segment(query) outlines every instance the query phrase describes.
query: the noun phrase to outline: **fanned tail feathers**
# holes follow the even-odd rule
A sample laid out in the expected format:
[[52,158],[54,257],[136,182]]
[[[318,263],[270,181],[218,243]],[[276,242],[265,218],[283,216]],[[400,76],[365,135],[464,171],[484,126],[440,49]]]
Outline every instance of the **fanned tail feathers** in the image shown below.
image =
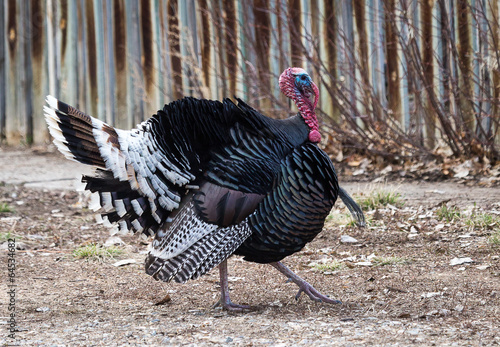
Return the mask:
[[91,117],[49,95],[46,99],[48,106],[44,106],[45,118],[49,128],[50,133],[54,139],[53,141],[61,153],[63,153],[68,159],[83,163],[100,167],[105,167],[104,161],[100,154],[98,146],[93,135],[94,126]]
[[[93,201],[89,207],[95,211],[100,211],[100,222],[108,226],[111,226],[116,223],[120,232],[125,233],[130,231],[136,233],[142,233],[148,236],[153,236],[156,232],[161,224],[168,220],[169,211],[163,209],[157,200],[150,200],[146,197],[142,196],[135,190],[131,189],[128,182],[121,181],[113,177],[110,171],[97,169],[94,176],[83,176],[82,182],[86,183],[85,189],[93,193],[92,195]],[[154,206],[155,211],[153,212],[151,206]]]
[[136,173],[132,165],[127,165],[127,152],[122,150],[121,141],[126,146],[130,145],[123,138],[127,139],[129,132],[113,128],[105,123],[82,112],[73,107],[62,102],[51,96],[47,96],[46,101],[49,106],[44,106],[45,117],[55,145],[68,159],[97,167],[93,176],[83,176],[82,182],[86,183],[85,189],[94,193],[93,209],[101,213],[101,221],[106,224],[111,223],[117,223],[120,232],[141,232],[147,235],[154,235],[160,225],[167,220],[170,210],[165,208],[160,202],[161,198],[152,192],[146,194],[140,190],[141,186],[149,188],[155,184],[150,184],[148,179]]

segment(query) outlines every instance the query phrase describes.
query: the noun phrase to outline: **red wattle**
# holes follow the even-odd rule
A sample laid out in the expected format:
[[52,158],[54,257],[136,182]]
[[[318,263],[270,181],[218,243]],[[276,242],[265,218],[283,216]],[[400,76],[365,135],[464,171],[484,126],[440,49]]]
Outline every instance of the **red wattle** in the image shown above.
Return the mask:
[[321,135],[317,130],[313,130],[309,132],[309,141],[310,141],[314,143],[319,143],[321,140]]

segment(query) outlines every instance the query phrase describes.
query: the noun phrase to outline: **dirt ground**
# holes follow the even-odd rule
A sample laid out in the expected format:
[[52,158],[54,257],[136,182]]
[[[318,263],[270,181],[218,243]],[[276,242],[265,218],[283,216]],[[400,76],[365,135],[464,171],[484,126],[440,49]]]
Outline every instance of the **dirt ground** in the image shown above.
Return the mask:
[[[0,205],[7,204],[13,211],[0,213],[0,265],[1,269],[0,314],[0,344],[5,345],[209,345],[281,346],[304,345],[318,346],[387,345],[458,346],[500,345],[500,246],[491,243],[491,235],[500,231],[499,223],[476,227],[457,221],[439,220],[436,210],[445,203],[464,214],[472,210],[500,218],[500,187],[481,188],[452,182],[426,183],[398,182],[381,186],[401,193],[404,205],[383,207],[366,213],[370,226],[363,229],[351,226],[337,218],[347,211],[340,202],[321,235],[302,251],[285,259],[284,263],[322,292],[342,301],[341,306],[312,302],[306,295],[295,301],[296,287],[270,266],[245,262],[239,257],[229,258],[231,296],[234,302],[253,306],[254,310],[241,313],[230,313],[212,307],[219,297],[218,272],[216,268],[200,279],[183,284],[158,282],[144,273],[143,266],[147,245],[135,236],[120,236],[123,255],[102,260],[76,259],[73,254],[74,249],[90,243],[106,244],[110,237],[108,229],[95,223],[93,212],[87,210],[83,195],[74,191],[74,179],[83,168],[54,154],[43,152],[4,150],[0,154]],[[7,269],[9,236],[16,239],[15,300],[16,323],[15,340],[8,336],[9,302]],[[349,182],[343,186],[359,196],[381,184]],[[112,266],[119,259],[134,259],[136,263],[118,267]],[[357,243],[341,243],[340,237],[348,235],[356,239]],[[167,296],[171,297],[164,304],[157,304]],[[329,264],[338,264],[336,268],[324,268]]]

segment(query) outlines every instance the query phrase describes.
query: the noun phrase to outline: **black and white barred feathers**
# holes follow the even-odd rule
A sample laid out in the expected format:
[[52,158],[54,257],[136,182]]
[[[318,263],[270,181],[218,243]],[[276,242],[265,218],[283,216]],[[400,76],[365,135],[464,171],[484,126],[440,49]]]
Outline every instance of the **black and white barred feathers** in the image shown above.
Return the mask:
[[96,194],[96,204],[104,221],[117,224],[120,230],[141,233],[154,237],[146,263],[146,272],[159,280],[184,282],[204,274],[233,254],[243,255],[246,260],[262,263],[276,262],[300,250],[322,230],[325,221],[339,194],[362,224],[363,216],[356,204],[338,185],[336,174],[329,158],[319,147],[308,140],[309,129],[300,115],[284,120],[276,120],[266,117],[240,100],[236,104],[226,98],[223,102],[186,98],[170,103],[155,115],[132,130],[118,130],[48,95],[44,110],[49,129],[57,147],[67,158],[96,167],[95,174],[82,177],[86,189]]

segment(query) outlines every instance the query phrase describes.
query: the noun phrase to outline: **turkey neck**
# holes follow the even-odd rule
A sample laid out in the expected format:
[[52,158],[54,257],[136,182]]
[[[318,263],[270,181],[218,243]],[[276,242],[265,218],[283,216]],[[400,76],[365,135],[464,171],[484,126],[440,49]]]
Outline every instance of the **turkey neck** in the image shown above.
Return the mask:
[[300,113],[303,119],[310,129],[309,134],[309,140],[316,143],[321,141],[321,136],[319,132],[318,121],[316,116],[312,105],[310,101],[305,99],[303,95],[301,94],[294,98],[294,101],[299,110]]

